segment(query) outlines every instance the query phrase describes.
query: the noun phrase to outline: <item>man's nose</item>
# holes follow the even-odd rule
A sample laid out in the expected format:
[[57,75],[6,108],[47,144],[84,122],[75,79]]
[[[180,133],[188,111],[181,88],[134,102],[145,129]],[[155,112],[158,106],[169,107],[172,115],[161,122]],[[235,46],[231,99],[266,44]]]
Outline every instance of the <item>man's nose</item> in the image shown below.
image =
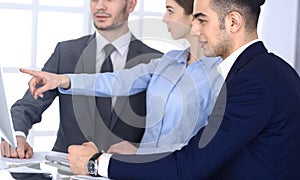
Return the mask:
[[106,9],[106,5],[104,1],[105,0],[99,0],[96,5],[96,9],[100,10],[101,9]]
[[199,36],[200,34],[200,28],[198,23],[196,19],[195,21],[195,17],[192,21],[192,23],[191,34],[195,36]]

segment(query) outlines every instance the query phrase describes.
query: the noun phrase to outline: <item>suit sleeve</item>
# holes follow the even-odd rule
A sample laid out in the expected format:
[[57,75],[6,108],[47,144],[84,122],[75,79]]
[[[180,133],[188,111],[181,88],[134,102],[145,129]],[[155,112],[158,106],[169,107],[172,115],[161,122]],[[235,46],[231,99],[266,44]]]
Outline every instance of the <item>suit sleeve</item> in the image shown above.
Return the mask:
[[[25,133],[27,135],[33,124],[40,122],[42,117],[42,113],[50,106],[55,98],[58,94],[58,90],[57,89],[55,90],[49,91],[45,93],[43,98],[39,98],[35,100],[30,93],[28,89],[21,100],[19,100],[14,103],[11,108],[11,113],[14,127],[15,131],[21,131]],[[60,54],[60,45],[59,43],[56,47],[54,52],[49,59],[45,64],[42,70],[54,73],[58,73],[58,66]]]
[[161,158],[153,157],[153,155],[128,156],[124,155],[113,155],[110,161],[108,172],[109,177],[115,179],[205,179],[212,175],[227,162],[239,153],[244,148],[249,145],[252,140],[260,133],[270,119],[272,106],[273,102],[271,90],[266,82],[258,75],[241,75],[226,82],[227,87],[223,86],[218,98],[212,114],[208,121],[208,125],[199,131],[197,135],[191,139],[187,146],[183,147],[180,151],[176,151],[167,155],[160,154]]

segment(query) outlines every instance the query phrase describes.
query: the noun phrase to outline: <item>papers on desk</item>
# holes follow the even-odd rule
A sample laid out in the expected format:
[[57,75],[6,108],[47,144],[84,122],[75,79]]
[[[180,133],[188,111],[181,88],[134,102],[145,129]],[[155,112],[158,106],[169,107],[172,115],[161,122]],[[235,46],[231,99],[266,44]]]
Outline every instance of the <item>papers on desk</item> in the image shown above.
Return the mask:
[[10,158],[7,158],[0,156],[0,161],[2,161],[6,163],[10,168],[13,167],[25,166],[26,165],[35,164],[44,162],[48,161],[45,159],[45,155],[50,153],[48,152],[35,152],[33,155],[33,157],[29,159]]
[[0,176],[2,179],[9,180],[14,180],[14,178],[12,178],[11,174],[7,171],[0,170]]
[[21,166],[23,167],[8,168],[10,169],[1,170],[3,171],[7,171],[13,173],[49,173],[47,172],[42,170],[30,168],[29,167]]
[[[33,157],[29,159],[9,158],[7,158],[0,156],[0,161],[6,164],[8,166],[4,169],[0,170],[0,177],[4,179],[14,179],[15,176],[20,177],[32,177],[33,179],[39,177],[45,177],[44,179],[49,179],[53,176],[47,171],[46,171],[38,169],[30,168],[31,165],[35,165],[41,163],[46,162],[45,155],[49,153],[47,152],[36,152],[38,153],[34,153]],[[48,178],[46,178],[46,175],[47,175]]]
[[8,165],[2,160],[0,160],[0,170],[8,168]]

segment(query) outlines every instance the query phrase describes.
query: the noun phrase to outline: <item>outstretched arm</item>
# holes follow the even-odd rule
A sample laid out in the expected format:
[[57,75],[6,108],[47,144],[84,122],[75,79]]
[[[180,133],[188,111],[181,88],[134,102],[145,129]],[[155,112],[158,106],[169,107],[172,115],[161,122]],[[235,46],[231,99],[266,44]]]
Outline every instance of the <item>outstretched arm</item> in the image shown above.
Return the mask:
[[[29,81],[28,86],[29,84],[29,89],[34,98],[36,99],[39,97],[43,97],[43,93],[49,90],[55,89],[55,88],[59,87],[64,88],[66,89],[70,87],[70,80],[68,76],[66,75],[62,75],[50,73],[42,71],[28,70],[29,69],[20,68],[20,72],[28,74],[34,77]],[[42,87],[38,87],[39,83],[41,86]]]

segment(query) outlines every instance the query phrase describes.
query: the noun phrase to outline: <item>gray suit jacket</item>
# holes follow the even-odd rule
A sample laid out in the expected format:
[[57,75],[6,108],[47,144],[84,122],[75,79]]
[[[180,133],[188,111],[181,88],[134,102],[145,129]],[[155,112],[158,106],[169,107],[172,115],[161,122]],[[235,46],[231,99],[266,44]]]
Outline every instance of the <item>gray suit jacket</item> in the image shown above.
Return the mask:
[[[64,95],[59,93],[57,89],[44,93],[44,98],[36,100],[32,98],[31,94],[27,91],[22,99],[18,100],[11,108],[12,117],[15,130],[25,132],[26,136],[33,124],[40,122],[42,114],[51,104],[56,97],[59,97],[60,117],[60,125],[57,134],[57,138],[53,150],[57,151],[66,152],[69,145],[74,144],[81,144],[87,141],[91,141],[95,142],[99,149],[107,149],[110,145],[120,141],[125,140],[136,143],[140,142],[144,132],[145,116],[146,112],[145,91],[136,95],[128,97],[118,97],[115,106],[114,110],[111,115],[111,119],[103,121],[99,115],[95,105],[95,98],[93,97]],[[77,39],[58,43],[54,52],[41,70],[58,74],[73,73],[95,73],[96,53],[96,44],[95,35],[90,35]],[[139,63],[148,63],[150,59],[161,57],[162,53],[149,47],[133,37],[130,43],[125,69],[131,67]],[[131,124],[137,124],[137,120],[139,123],[138,127],[131,126]]]

